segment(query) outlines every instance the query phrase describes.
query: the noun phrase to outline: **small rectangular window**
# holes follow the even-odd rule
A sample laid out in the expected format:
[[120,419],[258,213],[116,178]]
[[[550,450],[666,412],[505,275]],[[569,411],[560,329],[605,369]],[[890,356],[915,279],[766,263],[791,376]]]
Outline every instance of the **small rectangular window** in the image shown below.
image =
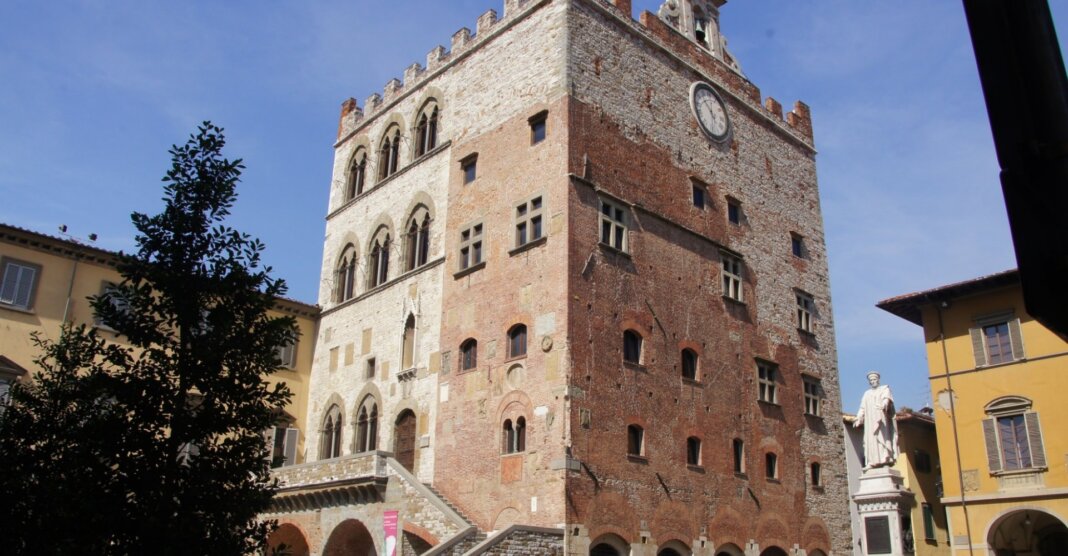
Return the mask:
[[372,357],[367,360],[366,365],[365,374],[365,378],[370,379],[375,378],[376,372],[376,359]]
[[600,242],[621,251],[628,252],[626,213],[624,209],[612,202],[603,199],[600,201],[601,211],[600,217],[601,229]]
[[744,442],[740,439],[735,438],[732,443],[733,469],[735,474],[745,474]]
[[464,184],[472,183],[477,178],[477,154],[466,157],[466,158],[461,161],[461,168],[462,168]]
[[914,451],[914,462],[913,460],[914,467],[917,472],[930,473],[932,470],[931,455],[925,451],[918,449]]
[[529,122],[531,131],[531,144],[535,145],[543,141],[546,136],[546,128],[547,112],[544,111],[530,118]]
[[777,370],[775,366],[771,364],[762,362],[757,364],[758,370],[758,400],[765,403],[774,404],[778,404],[777,393]]
[[691,437],[687,439],[687,464],[693,466],[701,466],[701,440],[695,437]]
[[795,234],[791,234],[791,251],[794,256],[799,258],[803,256],[803,240],[802,236]]
[[635,456],[645,456],[644,433],[642,427],[635,425],[628,425],[628,455]]
[[741,207],[740,202],[732,198],[727,198],[728,218],[729,222],[733,224],[740,224],[741,220]]
[[482,262],[482,245],[483,227],[481,223],[476,223],[461,231],[460,244],[459,270],[464,270],[476,266]]
[[704,209],[706,204],[705,201],[705,191],[704,187],[695,182],[692,186],[693,204],[696,208]]
[[814,378],[808,377],[802,379],[804,392],[804,411],[806,415],[815,416],[817,417],[821,415],[821,399],[822,397],[820,381]]
[[771,452],[767,452],[765,459],[765,475],[767,479],[772,480],[778,479],[777,455]]
[[2,269],[2,280],[0,280],[0,306],[4,306],[17,309],[32,310],[37,285],[37,281],[41,271],[41,266],[34,264],[7,258],[2,258],[0,262]]
[[822,476],[821,464],[817,462],[813,462],[810,466],[810,475],[811,483],[813,487],[822,487]]
[[723,284],[723,295],[728,298],[737,301],[743,301],[742,286],[742,262],[739,258],[723,252],[722,257],[722,262],[723,270],[722,274]]
[[515,247],[520,247],[543,237],[543,207],[542,196],[540,195],[520,203],[516,206],[515,217],[515,227],[516,231],[515,240]]
[[814,302],[811,296],[803,292],[795,292],[796,301],[797,323],[797,328],[805,332],[813,333],[812,319],[814,308]]

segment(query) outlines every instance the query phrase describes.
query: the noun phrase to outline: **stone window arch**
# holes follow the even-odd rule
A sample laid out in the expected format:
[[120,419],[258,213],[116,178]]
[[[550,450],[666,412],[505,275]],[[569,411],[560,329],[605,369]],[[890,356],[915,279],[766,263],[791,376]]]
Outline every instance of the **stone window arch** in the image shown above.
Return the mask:
[[368,159],[366,149],[360,147],[355,152],[350,164],[346,178],[346,190],[345,201],[351,200],[363,193],[366,182],[366,175]]
[[416,120],[415,135],[416,135],[415,152],[415,158],[420,157],[435,149],[438,144],[438,134],[440,118],[440,110],[436,99],[429,99],[423,106]]
[[362,401],[357,412],[357,432],[355,452],[359,453],[377,450],[378,422],[379,413],[377,400],[372,396],[368,394]]
[[355,246],[349,242],[344,248],[335,269],[335,280],[334,301],[340,303],[352,298],[355,294],[355,281],[357,262],[357,256]]
[[410,271],[422,266],[428,262],[430,240],[430,227],[432,220],[429,209],[423,205],[419,205],[413,211],[407,221],[405,233],[405,271]]
[[373,237],[370,244],[368,254],[368,289],[374,288],[383,284],[387,281],[388,277],[389,263],[389,255],[391,244],[391,234],[389,228],[382,226],[378,230]]
[[379,181],[383,180],[394,174],[397,170],[399,166],[399,159],[401,136],[399,125],[393,124],[388,128],[384,134],[379,148],[378,167],[378,177]]
[[320,445],[320,459],[329,459],[341,456],[341,451],[343,427],[343,421],[340,407],[334,403],[327,411],[323,421],[323,426],[320,435],[321,440]]
[[409,369],[415,366],[415,362],[416,320],[414,314],[409,314],[406,320],[402,340],[402,353],[401,370]]

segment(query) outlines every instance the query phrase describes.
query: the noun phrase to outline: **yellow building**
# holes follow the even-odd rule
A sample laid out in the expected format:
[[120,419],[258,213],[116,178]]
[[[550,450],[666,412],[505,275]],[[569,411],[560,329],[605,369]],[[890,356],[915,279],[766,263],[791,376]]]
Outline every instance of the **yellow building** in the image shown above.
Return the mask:
[[1018,272],[1014,270],[882,301],[877,306],[924,328],[944,489],[953,554],[998,555],[1068,555],[1068,433],[1068,345],[1025,312]]
[[[36,331],[43,339],[58,340],[63,322],[94,323],[93,314],[87,297],[100,294],[107,285],[122,280],[115,268],[116,253],[77,242],[0,224],[0,397],[5,396],[10,385],[17,380],[27,380],[32,376],[39,353],[30,336]],[[275,448],[275,461],[286,465],[304,462],[304,441],[306,429],[302,422],[306,414],[308,385],[319,311],[319,307],[285,299],[278,299],[275,309],[280,314],[291,315],[296,319],[300,337],[298,344],[278,350],[284,366],[268,380],[286,382],[294,394],[283,418],[284,426],[270,432]],[[97,324],[104,338],[121,343],[123,339],[105,326]]]

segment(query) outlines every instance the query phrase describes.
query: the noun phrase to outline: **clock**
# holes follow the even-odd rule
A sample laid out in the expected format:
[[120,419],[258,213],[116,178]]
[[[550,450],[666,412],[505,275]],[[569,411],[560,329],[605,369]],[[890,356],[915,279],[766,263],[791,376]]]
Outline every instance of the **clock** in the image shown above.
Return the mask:
[[709,84],[702,82],[696,82],[691,87],[690,101],[693,112],[703,132],[712,140],[716,142],[725,142],[730,135],[731,127],[725,104],[720,96]]

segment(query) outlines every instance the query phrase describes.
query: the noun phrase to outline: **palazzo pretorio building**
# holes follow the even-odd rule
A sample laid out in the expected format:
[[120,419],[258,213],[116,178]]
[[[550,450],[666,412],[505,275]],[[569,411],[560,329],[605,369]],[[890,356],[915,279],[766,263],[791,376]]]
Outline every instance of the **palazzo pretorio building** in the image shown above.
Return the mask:
[[272,551],[290,554],[522,554],[624,556],[823,556],[851,551],[839,384],[827,262],[809,107],[798,101],[788,113],[747,79],[719,27],[726,0],[671,0],[634,18],[630,0],[505,0],[502,14],[491,9],[426,56],[362,102],[342,102],[330,189],[314,344],[298,464],[277,469],[281,488],[269,515],[281,525],[269,540]]

